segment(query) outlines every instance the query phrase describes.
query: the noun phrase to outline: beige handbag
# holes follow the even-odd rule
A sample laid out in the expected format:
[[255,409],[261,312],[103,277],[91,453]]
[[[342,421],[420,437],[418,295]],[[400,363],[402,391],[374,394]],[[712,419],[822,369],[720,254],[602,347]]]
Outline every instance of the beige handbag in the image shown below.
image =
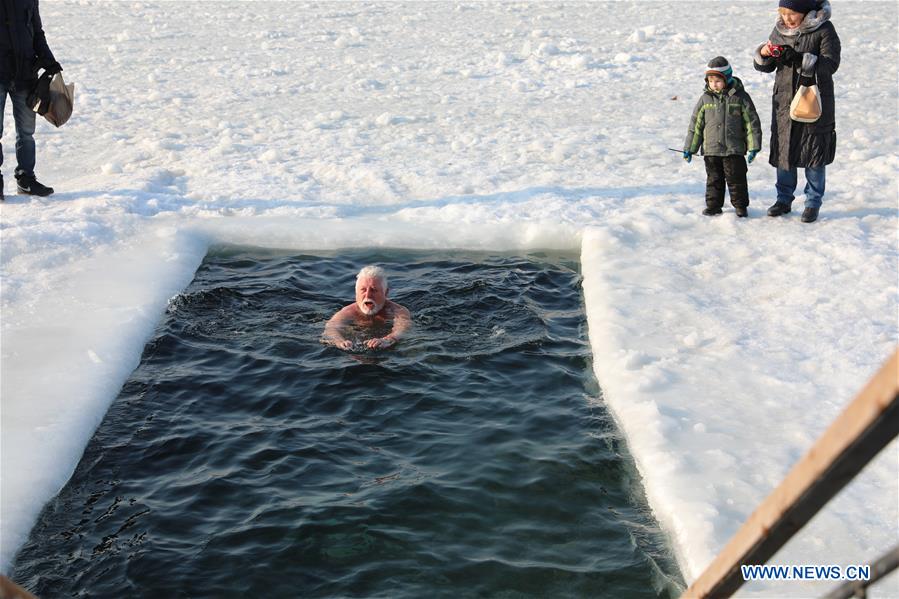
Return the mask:
[[800,85],[791,102],[789,114],[792,120],[805,123],[812,123],[817,121],[822,115],[822,105],[820,93],[816,82],[811,85]]

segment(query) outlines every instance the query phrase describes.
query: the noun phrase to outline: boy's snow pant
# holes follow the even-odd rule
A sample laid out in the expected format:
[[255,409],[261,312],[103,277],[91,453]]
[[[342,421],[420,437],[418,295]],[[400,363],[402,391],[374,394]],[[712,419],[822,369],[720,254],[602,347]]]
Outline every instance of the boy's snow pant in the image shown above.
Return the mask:
[[744,156],[740,155],[724,156],[704,156],[707,177],[706,192],[706,201],[707,207],[721,209],[724,203],[725,182],[729,190],[731,203],[735,207],[747,207],[749,203],[747,179],[747,166]]

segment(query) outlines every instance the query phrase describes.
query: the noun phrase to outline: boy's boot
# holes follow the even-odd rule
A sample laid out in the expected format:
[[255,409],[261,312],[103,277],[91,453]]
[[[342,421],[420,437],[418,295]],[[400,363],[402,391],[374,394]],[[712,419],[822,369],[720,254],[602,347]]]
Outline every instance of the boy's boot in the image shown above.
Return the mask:
[[747,206],[739,205],[740,206],[735,206],[735,211],[737,216],[740,217],[748,217],[748,210]]
[[44,197],[48,196],[54,193],[54,189],[46,186],[37,181],[34,175],[16,175],[18,194],[39,196]]
[[722,208],[718,206],[711,205],[707,205],[707,207],[703,210],[702,214],[708,216],[714,216],[722,214]]

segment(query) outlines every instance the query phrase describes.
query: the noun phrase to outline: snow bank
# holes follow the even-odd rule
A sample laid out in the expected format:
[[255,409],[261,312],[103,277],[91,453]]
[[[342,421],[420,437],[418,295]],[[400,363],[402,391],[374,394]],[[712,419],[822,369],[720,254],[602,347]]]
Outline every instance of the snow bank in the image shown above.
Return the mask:
[[110,404],[133,369],[138,365],[141,353],[166,305],[166,300],[187,286],[205,253],[205,245],[170,228],[151,228],[143,235],[97,252],[95,256],[70,266],[68,273],[38,297],[3,309],[2,366],[0,389],[2,393],[2,486],[0,492],[2,511],[2,566],[6,569],[13,551],[22,543],[43,504],[63,487]]
[[[663,527],[673,533],[675,547],[688,579],[695,578],[865,383],[895,348],[895,294],[883,290],[881,277],[893,268],[894,218],[879,218],[871,231],[868,217],[845,217],[796,236],[797,222],[699,220],[674,206],[655,201],[655,214],[643,215],[639,222],[620,217],[585,232],[582,253],[585,295],[595,371],[606,400],[623,429],[643,477],[647,495]],[[895,544],[897,513],[897,443],[893,443],[770,562],[785,564],[865,564]],[[828,582],[806,585],[791,582],[791,596],[818,596],[834,585]],[[770,596],[771,587],[758,584],[743,588],[746,595]]]

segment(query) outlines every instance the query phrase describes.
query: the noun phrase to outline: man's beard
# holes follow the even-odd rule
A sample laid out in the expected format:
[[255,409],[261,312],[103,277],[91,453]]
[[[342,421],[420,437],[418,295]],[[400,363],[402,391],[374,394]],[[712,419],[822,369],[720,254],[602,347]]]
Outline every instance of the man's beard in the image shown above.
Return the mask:
[[373,301],[367,300],[359,304],[360,311],[367,316],[373,316],[377,314],[384,305],[379,305]]

